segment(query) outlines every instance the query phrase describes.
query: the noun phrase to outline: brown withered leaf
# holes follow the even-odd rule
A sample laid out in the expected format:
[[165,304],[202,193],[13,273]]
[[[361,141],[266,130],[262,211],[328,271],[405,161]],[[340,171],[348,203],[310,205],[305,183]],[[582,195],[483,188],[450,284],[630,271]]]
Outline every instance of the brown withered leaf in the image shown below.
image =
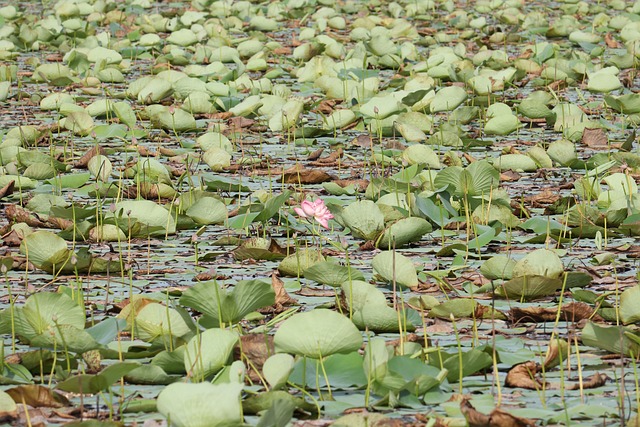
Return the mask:
[[585,128],[583,131],[581,142],[585,145],[593,149],[609,149],[610,147],[608,139],[603,129],[599,128]]
[[324,171],[319,169],[310,169],[293,167],[284,171],[283,176],[283,182],[287,184],[317,184],[333,180],[335,177]]
[[240,132],[247,128],[249,128],[257,122],[255,120],[244,117],[233,117],[228,120],[229,127],[229,131],[232,133],[236,132]]
[[316,110],[325,115],[329,115],[330,114],[334,111],[335,107],[337,104],[337,100],[330,99],[326,99],[321,101]]
[[515,416],[499,408],[494,408],[489,415],[484,414],[476,410],[470,403],[468,398],[464,398],[460,403],[460,409],[468,423],[469,427],[528,427],[535,426],[535,422],[533,420]]
[[620,47],[620,45],[617,40],[615,40],[611,34],[612,33],[606,33],[604,40],[608,48],[616,49]]
[[324,148],[321,148],[313,152],[307,156],[307,160],[312,161],[318,160],[324,151]]
[[[540,322],[555,321],[558,311],[556,308],[546,308],[533,306],[527,307],[512,307],[509,312],[509,317],[513,323],[522,322]],[[563,305],[560,309],[560,320],[571,322],[577,322],[584,319],[601,320],[600,316],[594,313],[594,309],[586,303],[578,302],[574,302]]]
[[5,209],[5,214],[9,222],[23,222],[32,227],[45,227],[44,223],[29,212],[23,208],[17,205],[13,204],[8,204]]
[[15,230],[12,230],[2,236],[3,241],[5,245],[9,246],[13,246],[16,247],[21,245],[22,240],[23,236]]
[[533,361],[529,361],[514,366],[508,371],[505,381],[505,387],[522,388],[533,390],[542,389],[543,383],[535,377],[539,370],[538,364]]
[[513,182],[517,181],[521,179],[522,175],[516,172],[511,170],[508,170],[501,173],[500,174],[500,180],[503,181],[509,182]]
[[[584,389],[591,389],[600,387],[604,386],[608,377],[605,374],[596,373],[589,377],[583,382],[582,387]],[[580,390],[580,383],[575,383],[571,384],[566,387],[570,390]]]
[[254,334],[248,334],[240,337],[240,344],[234,350],[234,359],[239,360],[248,361],[249,371],[248,371],[250,379],[255,382],[260,381],[260,373],[265,362],[275,351],[272,335]]
[[371,148],[373,144],[373,143],[371,135],[365,134],[361,134],[354,138],[351,142],[351,144],[357,146],[365,148]]
[[38,385],[22,385],[6,390],[6,391],[16,403],[23,403],[35,408],[40,407],[50,407],[59,408],[70,405],[70,403],[65,396],[46,387]]
[[318,166],[333,165],[338,159],[342,158],[343,154],[343,152],[342,148],[339,148],[335,151],[331,152],[328,156],[320,158],[315,162],[311,163],[314,165]]
[[99,154],[102,155],[106,154],[105,150],[99,145],[93,147],[85,152],[83,156],[78,159],[75,163],[75,167],[82,168],[86,169],[88,167],[88,163],[90,159]]
[[355,189],[359,192],[365,191],[368,185],[369,185],[369,181],[365,179],[338,179],[333,181],[335,183],[340,186],[344,188],[350,185],[353,185]]
[[280,278],[278,272],[274,270],[271,275],[272,281],[272,288],[275,294],[275,302],[276,306],[281,306],[281,307],[293,305],[297,304],[297,301],[289,295],[284,287],[284,282]]
[[3,198],[8,195],[11,195],[13,192],[15,184],[15,180],[12,180],[3,187],[0,190],[0,199]]
[[543,207],[550,204],[554,203],[560,199],[560,195],[559,191],[552,191],[552,189],[546,188],[541,192],[530,196],[526,196],[525,201],[533,207]]

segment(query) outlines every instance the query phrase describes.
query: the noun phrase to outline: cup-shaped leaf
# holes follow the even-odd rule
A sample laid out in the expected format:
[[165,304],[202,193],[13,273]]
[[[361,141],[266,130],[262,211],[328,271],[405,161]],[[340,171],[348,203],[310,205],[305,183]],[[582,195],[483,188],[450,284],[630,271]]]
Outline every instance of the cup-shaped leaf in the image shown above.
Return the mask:
[[193,378],[197,380],[201,379],[205,379],[216,373],[225,366],[239,338],[236,332],[215,328],[209,329],[193,337],[186,346],[184,357],[184,361],[185,371]]
[[198,225],[219,224],[223,223],[226,221],[228,214],[226,206],[222,201],[212,197],[203,197],[198,200],[186,211],[186,215],[195,221]]
[[414,217],[410,217],[401,219],[385,229],[377,243],[377,246],[382,249],[391,249],[394,247],[399,248],[408,244],[419,241],[423,235],[433,230],[432,227],[428,221],[422,218]]
[[393,251],[383,251],[374,257],[372,261],[373,270],[384,280],[388,282],[394,282],[401,287],[414,288],[419,285],[416,269],[411,260],[403,255]]
[[560,277],[564,272],[564,267],[562,261],[555,251],[542,248],[544,249],[538,249],[531,252],[517,262],[513,268],[513,277],[532,276],[541,276],[555,279]]
[[318,263],[323,262],[325,259],[320,250],[308,248],[309,249],[301,249],[283,259],[278,266],[278,269],[281,274],[285,276],[296,276],[303,275],[307,269]]
[[363,340],[361,335],[356,326],[347,318],[336,312],[325,309],[317,309],[312,311],[294,315],[285,321],[275,334],[274,341],[277,351],[289,353],[319,359],[337,353],[348,353],[359,349]]
[[342,283],[342,288],[346,302],[352,310],[352,320],[357,327],[362,330],[366,329],[375,332],[398,332],[401,327],[405,330],[413,330],[413,325],[399,323],[398,312],[389,306],[383,293],[372,285],[366,282],[359,280]]
[[158,303],[150,303],[143,307],[135,318],[134,324],[135,328],[135,336],[145,341],[151,342],[157,340],[165,341],[186,336],[191,332],[191,328],[182,315],[177,310]]
[[242,425],[242,409],[240,401],[240,397],[243,386],[242,384],[222,384],[214,385],[207,382],[197,384],[183,383],[175,383],[168,386],[159,394],[157,401],[157,410],[169,420],[174,427],[214,427]]
[[20,252],[26,256],[28,261],[38,268],[51,272],[55,269],[59,269],[62,265],[68,261],[70,253],[65,240],[53,233],[48,231],[37,231],[28,235],[22,242],[20,248]]
[[291,372],[292,372],[294,365],[294,360],[292,356],[286,353],[279,353],[271,356],[266,360],[263,366],[263,374],[272,389],[276,390],[282,388],[286,383]]
[[339,287],[341,284],[350,280],[364,280],[363,274],[358,270],[351,267],[343,266],[335,262],[327,261],[322,261],[305,270],[304,275],[306,279],[312,280],[318,283],[335,287]]
[[353,202],[342,211],[341,216],[344,225],[350,229],[354,237],[372,241],[384,228],[384,216],[379,207],[373,202],[369,200]]

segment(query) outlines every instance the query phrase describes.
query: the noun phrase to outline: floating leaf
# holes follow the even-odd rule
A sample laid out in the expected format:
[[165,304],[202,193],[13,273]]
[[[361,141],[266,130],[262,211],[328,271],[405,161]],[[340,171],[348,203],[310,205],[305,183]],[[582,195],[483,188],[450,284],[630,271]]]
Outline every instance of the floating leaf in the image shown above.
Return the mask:
[[350,204],[342,211],[341,216],[344,225],[350,229],[354,237],[372,241],[384,228],[384,216],[377,205],[373,202],[368,200],[362,200]]

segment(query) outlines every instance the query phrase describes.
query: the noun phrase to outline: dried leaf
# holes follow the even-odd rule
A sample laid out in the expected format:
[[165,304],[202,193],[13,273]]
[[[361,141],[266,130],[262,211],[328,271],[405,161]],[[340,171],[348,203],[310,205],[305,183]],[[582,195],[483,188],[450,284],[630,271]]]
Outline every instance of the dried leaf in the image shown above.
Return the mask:
[[88,162],[95,156],[99,154],[104,156],[107,152],[100,146],[95,146],[90,149],[79,159],[75,163],[75,167],[80,168],[86,169],[88,166]]
[[469,427],[527,427],[534,426],[535,422],[532,420],[515,416],[499,408],[495,408],[488,416],[476,410],[470,403],[468,398],[464,398],[460,404],[460,409],[468,423]]
[[584,128],[581,143],[593,149],[608,149],[610,148],[608,139],[603,129],[599,128]]
[[333,180],[336,177],[334,177],[326,172],[319,169],[310,169],[293,167],[284,171],[283,176],[283,182],[287,184],[317,184]]
[[3,198],[8,195],[11,195],[13,192],[15,184],[15,180],[12,180],[3,187],[0,190],[0,198]]
[[35,408],[40,407],[48,407],[59,408],[70,405],[70,402],[61,394],[43,386],[37,385],[22,385],[6,390],[6,391],[16,403],[22,403]]
[[521,179],[522,175],[516,172],[511,170],[503,171],[500,175],[500,180],[503,181],[509,182],[513,182],[517,181]]
[[[608,377],[605,374],[596,373],[588,378],[582,383],[582,389],[591,389],[600,387],[605,385],[606,381]],[[580,384],[578,383],[576,384],[571,384],[566,387],[570,390],[580,390]]]
[[6,205],[5,214],[9,222],[23,222],[32,227],[45,227],[45,224],[26,210],[15,204]]
[[344,188],[352,184],[356,190],[356,191],[360,192],[365,191],[368,185],[369,185],[369,181],[365,179],[338,179],[333,181],[335,183],[341,187]]
[[614,49],[616,49],[620,47],[620,45],[617,40],[615,40],[611,34],[612,33],[607,33],[604,38],[605,44],[606,42],[607,47]]
[[284,287],[283,281],[281,280],[277,271],[273,271],[271,276],[272,280],[272,287],[274,291],[275,295],[275,303],[276,307],[281,306],[288,306],[297,304],[297,301],[289,296],[289,295]]
[[248,334],[240,337],[240,344],[234,351],[234,359],[246,358],[249,363],[246,364],[249,366],[248,374],[252,381],[256,382],[260,381],[260,377],[259,372],[261,372],[265,361],[276,352],[273,342],[273,336],[269,335],[255,334]]
[[330,115],[335,109],[336,104],[337,106],[337,100],[330,99],[326,99],[321,101],[317,108],[317,112],[318,111],[325,115]]
[[471,404],[467,398],[464,398],[460,403],[460,409],[468,423],[469,427],[488,427],[490,424],[490,416],[482,413],[476,410]]
[[539,368],[537,362],[529,361],[514,366],[508,371],[505,381],[505,387],[515,387],[533,390],[537,390],[541,389],[543,385],[541,381],[536,378]]
[[[556,308],[546,308],[533,306],[527,307],[513,307],[509,312],[509,316],[512,322],[516,323],[521,322],[533,322],[537,323],[542,322],[555,321],[558,311]],[[560,312],[560,320],[571,322],[577,322],[584,319],[601,320],[600,316],[594,312],[594,309],[586,303],[576,302],[572,302],[561,307]]]
[[351,144],[357,146],[365,148],[371,148],[373,144],[371,135],[366,134],[363,134],[359,135],[351,141]]
[[315,161],[316,160],[321,156],[324,151],[324,148],[321,148],[313,152],[307,156],[307,160],[311,161]]

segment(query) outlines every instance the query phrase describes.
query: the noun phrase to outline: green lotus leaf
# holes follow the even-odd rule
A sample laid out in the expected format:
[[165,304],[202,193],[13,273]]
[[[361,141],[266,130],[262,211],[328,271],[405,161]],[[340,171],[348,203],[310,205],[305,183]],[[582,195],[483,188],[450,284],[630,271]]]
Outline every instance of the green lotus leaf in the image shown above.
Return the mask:
[[617,111],[621,113],[628,114],[633,114],[640,113],[640,94],[635,93],[631,93],[618,96],[606,95],[604,99],[606,104],[610,107]]
[[227,427],[241,425],[242,421],[241,393],[243,388],[242,384],[231,383],[214,385],[208,382],[194,384],[190,383],[173,383],[162,390],[158,396],[157,403],[157,410],[170,421],[172,427]]
[[374,271],[384,280],[390,283],[394,282],[401,287],[414,288],[419,285],[416,269],[412,261],[403,255],[394,251],[384,251],[376,255],[372,260],[372,266]]
[[575,144],[565,139],[561,139],[551,143],[547,149],[547,153],[552,160],[559,163],[564,166],[568,166],[576,160],[578,159]]
[[175,220],[165,208],[149,200],[127,200],[115,204],[115,213],[118,225],[127,229],[132,229],[133,225],[137,222],[143,225],[142,234],[159,235],[173,234],[176,230],[176,225]]
[[295,277],[304,275],[305,271],[316,264],[324,261],[325,259],[321,252],[321,251],[315,249],[308,248],[304,249],[301,249],[283,259],[278,266],[278,271],[284,276],[293,276]]
[[136,115],[129,103],[122,101],[113,103],[113,110],[120,121],[121,122],[130,128],[134,128],[136,121]]
[[304,271],[304,277],[307,279],[312,280],[318,283],[335,287],[339,287],[343,283],[350,280],[364,280],[363,274],[358,270],[354,268],[341,265],[331,261],[323,261],[313,265]]
[[71,255],[65,240],[55,234],[48,231],[37,231],[28,235],[22,242],[20,246],[20,252],[26,256],[28,261],[38,268],[51,272],[58,270],[69,261]]
[[632,357],[637,354],[640,354],[640,338],[635,334],[635,330],[624,326],[618,326],[602,325],[589,321],[582,330],[581,335],[581,340],[584,345],[603,349],[611,353],[618,354],[623,354]]
[[193,130],[197,128],[196,120],[192,114],[182,109],[171,109],[167,107],[158,105],[151,105],[145,109],[152,124],[157,128],[175,132],[183,132]]
[[309,312],[295,314],[280,325],[275,335],[274,340],[276,351],[298,355],[316,359],[320,359],[336,353],[349,353],[359,349],[363,341],[362,336],[355,325],[347,318],[340,314],[326,309],[316,309]]
[[94,177],[99,180],[104,182],[108,181],[112,171],[112,163],[106,156],[98,154],[90,159],[87,165],[88,169]]
[[280,111],[274,114],[269,121],[269,129],[276,132],[289,129],[295,126],[304,109],[304,103],[301,99],[293,98],[287,101],[282,107]]
[[163,305],[158,303],[148,303],[135,317],[134,325],[129,325],[135,328],[134,335],[143,341],[152,342],[157,340],[161,342],[165,342],[190,335],[192,331],[191,326],[186,322],[184,317],[175,309]]
[[539,276],[557,279],[564,273],[564,267],[562,261],[555,251],[547,249],[537,249],[527,254],[515,264],[512,274],[514,278],[526,276]]
[[620,318],[624,324],[628,324],[640,322],[640,286],[637,285],[625,290],[620,297]]
[[530,157],[526,155],[522,154],[504,154],[494,160],[494,164],[500,171],[507,170],[511,170],[516,171],[527,172],[536,171],[538,168],[538,166],[534,160]]
[[62,104],[75,104],[75,98],[69,94],[65,93],[53,93],[43,98],[40,102],[40,108],[45,111],[54,110],[59,110]]
[[383,293],[372,285],[366,282],[359,280],[342,283],[342,288],[345,300],[352,311],[352,320],[357,327],[362,330],[368,330],[379,333],[382,332],[397,332],[400,330],[413,330],[414,326],[400,319],[397,311],[387,305],[387,301]]
[[219,371],[227,364],[235,346],[239,342],[239,337],[236,332],[223,329],[214,328],[208,329],[196,335],[187,343],[184,356],[184,367],[188,375],[196,380],[203,380],[215,374]]
[[373,240],[384,228],[384,216],[379,207],[373,202],[368,200],[354,202],[350,204],[342,211],[341,216],[344,225],[349,228],[354,237],[366,240]]
[[84,136],[89,135],[95,126],[94,122],[91,116],[85,111],[77,111],[69,114],[64,120],[64,127],[69,130],[78,135]]
[[427,168],[440,169],[441,167],[440,161],[438,155],[428,146],[420,144],[415,144],[406,148],[401,157],[410,165],[416,164],[425,165]]
[[381,120],[405,109],[401,102],[392,94],[387,95],[374,97],[360,107],[360,111],[363,115],[372,119]]
[[324,129],[333,131],[337,129],[340,129],[356,121],[356,115],[352,110],[348,109],[341,109],[333,111],[329,116],[324,118],[323,130]]
[[394,124],[394,127],[407,142],[418,142],[427,140],[427,135],[418,127],[412,124],[396,121]]
[[438,91],[429,106],[431,114],[444,111],[453,111],[467,99],[467,93],[465,89],[459,86],[449,86],[443,88]]
[[216,198],[210,197],[202,197],[189,207],[189,209],[184,213],[200,225],[217,224],[222,224],[227,220],[228,214],[225,204]]
[[504,255],[496,255],[484,262],[480,268],[480,272],[488,279],[493,280],[499,279],[508,280],[512,278],[513,274],[513,269],[516,263],[516,261]]
[[154,104],[170,96],[173,92],[172,84],[167,80],[156,77],[148,80],[139,90],[137,93],[137,101],[146,104]]
[[277,390],[283,387],[286,383],[294,367],[294,360],[292,356],[286,353],[279,353],[270,356],[264,363],[262,371],[265,378],[273,390]]
[[607,71],[603,70],[590,75],[587,87],[588,90],[592,92],[601,92],[608,93],[612,91],[616,90],[622,87],[622,84],[616,75]]
[[259,280],[243,280],[238,282],[230,292],[225,289],[221,289],[215,282],[200,282],[184,292],[180,299],[180,304],[194,309],[207,316],[207,322],[217,327],[223,324],[235,324],[241,320],[250,313],[264,307],[274,304],[275,300],[275,294],[270,284]]
[[511,114],[506,114],[491,118],[486,124],[484,129],[485,134],[490,135],[507,135],[517,130],[520,126],[520,122],[516,116]]
[[56,170],[51,164],[41,163],[33,163],[27,167],[23,173],[24,177],[31,179],[38,180],[44,180],[52,178],[56,175]]
[[229,153],[233,153],[233,145],[226,136],[218,132],[207,132],[196,139],[196,142],[202,150],[206,152],[208,150],[212,148],[221,148]]
[[231,163],[231,155],[225,150],[221,148],[213,147],[203,153],[202,157],[205,163],[210,167],[213,172],[219,172],[229,167]]
[[100,61],[106,64],[118,64],[122,61],[122,57],[119,53],[114,50],[105,48],[101,46],[97,46],[88,51],[87,56],[88,61],[93,63],[100,62]]
[[382,249],[400,248],[410,243],[416,242],[420,241],[423,235],[432,231],[432,226],[428,221],[422,218],[414,217],[409,217],[398,220],[385,229],[377,242],[377,246]]

